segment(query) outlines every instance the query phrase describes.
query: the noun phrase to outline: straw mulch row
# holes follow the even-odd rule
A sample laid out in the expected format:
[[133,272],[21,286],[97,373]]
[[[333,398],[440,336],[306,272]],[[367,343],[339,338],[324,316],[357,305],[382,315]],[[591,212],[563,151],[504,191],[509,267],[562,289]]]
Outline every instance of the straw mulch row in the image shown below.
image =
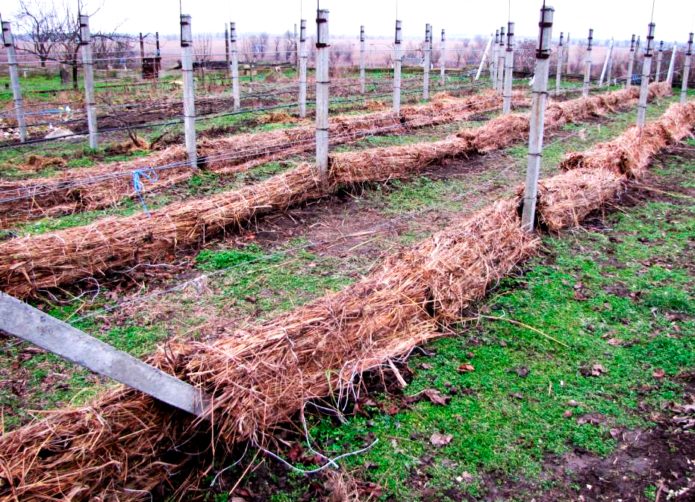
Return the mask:
[[[305,164],[256,184],[196,200],[176,203],[152,212],[150,217],[140,214],[127,217],[108,217],[89,225],[41,235],[19,238],[0,243],[0,287],[9,294],[19,297],[35,294],[38,290],[51,288],[126,268],[136,263],[171,261],[178,249],[194,247],[255,216],[276,210],[323,195],[311,167]],[[524,138],[528,129],[528,118],[515,115],[507,115],[492,120],[484,126],[465,131],[441,141],[337,154],[332,156],[328,193],[342,186],[368,181],[379,181],[406,177],[429,165],[446,158],[490,150],[493,144],[501,148]],[[566,114],[566,120],[581,120],[599,112],[606,96],[582,98],[585,113],[571,101],[555,105],[560,111],[566,105],[573,115]],[[631,95],[625,94],[622,99],[628,104],[632,101]]]
[[[36,422],[0,437],[0,499],[57,499],[72,495],[77,499],[148,498],[154,486],[167,483],[172,473],[188,472],[188,478],[165,488],[170,492],[194,488],[211,469],[211,450],[224,453],[242,440],[265,446],[278,426],[301,417],[306,402],[316,401],[323,407],[341,407],[359,392],[361,374],[409,353],[417,345],[446,333],[439,327],[458,320],[462,311],[483,298],[487,290],[540,248],[539,237],[520,231],[519,197],[493,204],[404,252],[387,259],[382,266],[353,286],[246,330],[232,329],[210,344],[188,342],[162,348],[152,363],[200,387],[214,397],[207,421],[197,422],[192,418],[128,389],[114,390],[96,399],[90,407],[59,410]],[[578,222],[573,218],[558,219],[550,214],[566,214],[568,201],[574,199],[580,215],[599,208],[608,199],[590,197],[587,193],[595,190],[587,169],[567,172],[545,181],[539,197],[540,221],[562,221],[571,226]],[[695,103],[672,106],[658,125],[669,133],[660,146],[682,138],[695,124]],[[627,179],[605,169],[594,169],[596,173],[609,173],[624,184]],[[635,145],[655,154],[652,141]]]
[[[178,145],[146,158],[82,169],[71,170],[49,178],[0,182],[0,199],[10,199],[6,202],[0,202],[0,228],[6,228],[14,223],[43,217],[67,214],[78,211],[102,209],[122,200],[136,196],[129,173],[136,169],[143,169],[175,163],[182,165],[156,171],[158,178],[144,184],[143,193],[155,192],[188,181],[196,173],[186,165],[186,150]],[[403,107],[400,116],[389,111],[355,116],[336,117],[330,121],[330,136],[332,145],[343,144],[365,136],[389,133],[404,133],[418,128],[464,120],[475,114],[492,110],[501,106],[501,98],[496,93],[486,92],[479,95],[461,98],[446,96],[434,97],[430,104]],[[302,126],[294,128],[257,133],[242,134],[213,140],[203,140],[198,148],[202,170],[226,175],[240,172],[271,161],[283,159],[311,150],[315,143],[315,126]],[[526,100],[522,95],[516,95],[516,104],[523,104]],[[124,176],[112,176],[121,171]]]

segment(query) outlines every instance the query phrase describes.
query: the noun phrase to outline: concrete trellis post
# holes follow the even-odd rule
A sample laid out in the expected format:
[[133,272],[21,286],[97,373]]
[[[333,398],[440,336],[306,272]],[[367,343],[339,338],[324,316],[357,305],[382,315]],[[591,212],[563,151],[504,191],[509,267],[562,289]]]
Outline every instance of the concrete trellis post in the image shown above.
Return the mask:
[[425,41],[423,49],[424,54],[423,67],[423,88],[422,99],[426,101],[429,100],[430,71],[431,63],[432,41],[432,29],[430,24],[426,24],[426,28]]
[[486,46],[481,58],[481,61],[474,80],[478,81],[481,75],[487,59],[488,59],[492,44],[493,36],[491,35]]
[[680,97],[680,103],[682,104],[686,103],[687,98],[688,84],[689,79],[692,60],[693,36],[692,31],[689,35],[688,46],[687,51],[685,55],[684,66],[682,77],[682,85]]
[[560,95],[561,89],[562,69],[564,61],[564,46],[563,42],[564,38],[564,33],[561,31],[560,35],[558,47],[557,63],[556,72],[556,95]]
[[513,76],[514,60],[514,22],[508,22],[507,37],[507,44],[505,56],[505,68],[503,92],[503,113],[507,114],[511,112]]
[[570,40],[571,36],[570,32],[568,32],[566,42],[566,48],[565,52],[566,54],[565,58],[566,66],[566,74],[569,75],[571,74],[571,61],[570,57],[571,47]]
[[2,25],[2,33],[3,43],[7,53],[9,70],[15,110],[16,119],[18,124],[19,134],[21,142],[25,142],[27,138],[27,131],[26,124],[23,101],[20,84],[18,65],[13,37],[11,31],[11,23],[3,20]]
[[181,27],[182,66],[183,88],[183,107],[184,119],[185,141],[190,167],[197,168],[196,134],[195,123],[196,121],[195,110],[193,60],[193,46],[191,20],[191,15],[181,15],[180,21]]
[[497,71],[495,87],[495,90],[502,94],[503,88],[504,77],[505,55],[505,29],[503,26],[500,30],[500,40],[498,46]]
[[402,43],[402,23],[400,20],[396,20],[395,30],[394,53],[394,66],[393,89],[393,111],[396,113],[400,113],[401,98],[401,85],[402,53],[401,45]]
[[366,46],[365,29],[363,25],[360,28],[360,90],[361,94],[365,94],[366,92]]
[[652,45],[654,38],[655,25],[653,22],[648,24],[648,32],[643,64],[640,89],[637,117],[637,126],[642,127],[644,126],[646,119],[649,80],[651,73],[652,51]]
[[317,11],[316,68],[316,164],[321,183],[325,187],[328,181],[329,118],[329,89],[330,85],[329,64],[329,30],[328,21],[329,11],[321,8]]
[[527,172],[524,195],[521,227],[530,233],[534,230],[538,183],[542,157],[544,126],[544,116],[547,98],[547,89],[550,61],[550,48],[554,10],[551,6],[542,7],[539,26],[540,30],[536,54],[535,75],[533,86],[532,104],[530,118],[530,129]]
[[497,81],[497,67],[499,48],[499,30],[495,30],[494,43],[492,46],[490,60],[490,76],[491,82],[493,89],[496,89]]
[[603,86],[606,81],[609,86],[610,84],[610,77],[606,78],[608,73],[608,70],[612,56],[614,45],[614,41],[615,40],[611,39],[602,70],[599,81],[599,87]]
[[224,32],[225,36],[225,58],[227,73],[228,78],[231,78],[231,62],[230,57],[229,34],[229,27],[225,22],[225,28]]
[[661,71],[663,60],[664,42],[660,40],[659,48],[657,54],[655,74],[655,82],[657,83],[661,81]]
[[300,22],[299,49],[299,114],[300,118],[306,118],[307,87],[307,68],[308,54],[306,48],[306,20],[302,19]]
[[84,77],[86,109],[89,135],[89,142],[90,148],[94,149],[98,148],[97,126],[96,107],[94,89],[94,69],[92,56],[91,37],[89,26],[89,16],[85,15],[79,15],[80,33],[80,44],[81,48]]
[[667,74],[667,81],[670,87],[672,85],[675,68],[675,62],[677,57],[678,47],[677,42],[674,42],[672,48],[672,52],[669,66]]
[[230,22],[230,40],[231,62],[232,93],[233,99],[233,110],[237,112],[240,108],[240,83],[238,63],[238,58],[237,35],[235,22]]
[[606,79],[606,85],[610,86],[612,81],[613,72],[614,56],[615,49],[613,39],[611,41],[611,48],[608,63]]
[[583,96],[588,96],[589,94],[591,80],[592,62],[592,55],[593,33],[593,29],[589,29],[589,33],[587,47],[587,53],[585,63],[585,69],[583,87]]
[[629,55],[627,73],[627,77],[625,87],[628,88],[632,85],[632,77],[634,69],[634,64],[636,52],[636,38],[633,33],[631,40],[630,50]]
[[442,29],[441,34],[440,59],[440,86],[446,86],[446,38],[445,29]]

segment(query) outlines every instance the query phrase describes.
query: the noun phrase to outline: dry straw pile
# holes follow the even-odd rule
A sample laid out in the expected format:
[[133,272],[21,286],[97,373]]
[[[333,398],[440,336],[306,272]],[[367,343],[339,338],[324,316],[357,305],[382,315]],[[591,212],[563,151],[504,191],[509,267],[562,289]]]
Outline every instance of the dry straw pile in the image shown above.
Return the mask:
[[[173,204],[152,212],[149,218],[141,214],[125,217],[104,218],[92,224],[42,235],[19,238],[0,243],[0,286],[7,293],[24,298],[40,290],[71,283],[83,278],[114,272],[133,264],[171,260],[178,249],[194,247],[255,216],[323,196],[310,166],[305,164],[253,185],[201,199]],[[492,120],[483,126],[462,132],[440,141],[336,154],[331,157],[329,192],[343,186],[368,181],[379,181],[406,177],[444,158],[488,151],[507,146],[527,136],[528,117],[506,115]],[[582,120],[607,110],[603,103],[607,100],[606,95],[580,99],[584,106],[579,107],[572,101],[554,105],[553,117],[566,108],[562,120],[555,119],[551,130],[570,120]],[[612,102],[633,103],[632,94],[618,91],[619,99],[610,98]]]
[[[209,472],[211,454],[201,444],[224,452],[242,440],[264,445],[274,428],[296,418],[309,400],[319,400],[323,406],[339,407],[359,392],[359,375],[403,355],[422,342],[444,334],[438,327],[457,320],[463,310],[484,297],[490,287],[538,249],[538,238],[521,231],[518,213],[519,197],[490,206],[400,254],[387,259],[383,266],[356,284],[245,331],[231,330],[212,344],[190,343],[167,347],[152,362],[202,388],[214,397],[207,422],[193,423],[193,419],[129,390],[114,390],[95,401],[90,407],[55,411],[42,420],[0,437],[0,497],[17,500],[62,498],[71,495],[78,499],[118,497],[147,499],[154,486],[167,482],[169,474],[188,472],[189,477],[168,490],[190,487],[203,478],[201,472]],[[591,177],[578,170],[567,172],[545,181],[539,199],[540,220],[557,224],[557,229],[576,224],[578,215],[597,208],[606,198],[593,198],[584,193],[595,190]],[[695,124],[695,104],[673,105],[656,126],[666,132],[659,143],[645,142],[634,146],[654,154],[656,145],[663,147],[685,136]],[[569,199],[582,208],[580,213],[567,210]],[[593,169],[599,175],[610,170]]]

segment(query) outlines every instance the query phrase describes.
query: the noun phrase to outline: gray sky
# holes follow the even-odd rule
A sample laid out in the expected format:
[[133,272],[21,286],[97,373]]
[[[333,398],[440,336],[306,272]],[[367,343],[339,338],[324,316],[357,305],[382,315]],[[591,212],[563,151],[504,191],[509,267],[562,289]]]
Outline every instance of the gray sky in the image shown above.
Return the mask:
[[[330,9],[330,30],[332,35],[358,35],[360,23],[365,25],[368,36],[392,36],[397,3],[399,17],[403,22],[404,37],[424,37],[424,23],[432,23],[437,40],[441,29],[445,28],[451,37],[490,33],[507,21],[509,0],[321,0],[321,7]],[[307,19],[309,34],[315,32],[314,13],[317,2],[308,0],[182,0],[184,13],[191,14],[194,33],[223,31],[225,21],[235,20],[240,33],[255,32],[281,33],[291,30],[300,17],[300,8]],[[628,39],[633,32],[645,37],[653,0],[556,0],[547,2],[555,7],[554,37],[558,37],[560,31],[571,32],[573,39],[585,38],[589,27],[594,27],[596,39]],[[133,33],[142,32],[178,33],[179,0],[82,0],[90,7],[103,5],[91,21],[93,31],[120,27],[120,31]],[[686,42],[688,34],[695,26],[695,0],[656,0],[655,16],[657,40]],[[538,18],[541,0],[511,0],[511,17],[516,23],[516,33],[521,36],[536,36]],[[17,10],[19,0],[2,0],[2,19],[12,19]],[[63,0],[30,0],[50,2]],[[77,0],[64,0],[76,5]]]

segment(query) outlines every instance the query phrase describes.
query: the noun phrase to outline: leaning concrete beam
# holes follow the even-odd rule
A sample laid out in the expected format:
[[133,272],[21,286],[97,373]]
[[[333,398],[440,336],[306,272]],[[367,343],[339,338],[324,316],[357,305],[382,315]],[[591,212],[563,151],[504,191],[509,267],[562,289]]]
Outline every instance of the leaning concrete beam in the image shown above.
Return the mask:
[[0,331],[27,341],[104,376],[109,377],[177,408],[199,416],[203,415],[209,400],[196,388],[107,344],[0,291]]

